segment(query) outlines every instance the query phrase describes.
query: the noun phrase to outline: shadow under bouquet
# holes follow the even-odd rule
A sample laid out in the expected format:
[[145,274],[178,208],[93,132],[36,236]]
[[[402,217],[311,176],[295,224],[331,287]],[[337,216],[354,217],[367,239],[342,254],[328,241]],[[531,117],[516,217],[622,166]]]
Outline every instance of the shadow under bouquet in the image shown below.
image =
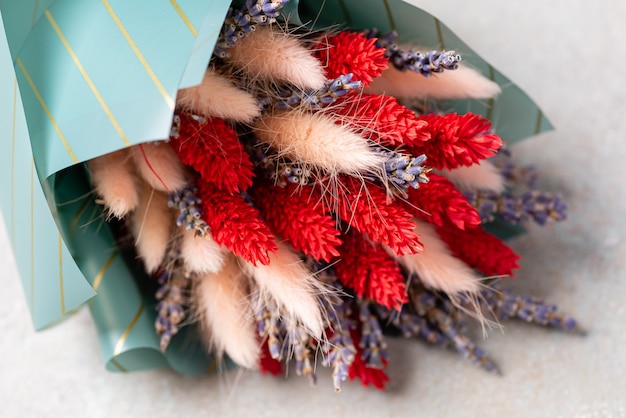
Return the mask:
[[[332,1],[258,0],[152,5],[110,1],[73,3],[62,0],[1,5],[7,43],[3,45],[3,66],[15,71],[15,80],[2,80],[3,106],[14,107],[2,141],[13,151],[4,154],[2,206],[36,328],[46,327],[88,300],[108,369],[126,371],[169,366],[184,374],[204,374],[221,361],[282,376],[285,363],[294,361],[296,374],[316,380],[315,367],[330,367],[336,391],[347,378],[384,389],[388,360],[386,333],[454,349],[489,372],[498,368],[469,337],[471,322],[488,329],[512,318],[577,332],[577,322],[537,298],[518,295],[500,286],[518,267],[519,256],[503,242],[529,223],[549,224],[566,218],[566,207],[559,195],[535,189],[536,171],[513,161],[509,144],[552,127],[524,92],[478,56],[436,18],[402,0]],[[15,224],[30,232],[15,235]]]

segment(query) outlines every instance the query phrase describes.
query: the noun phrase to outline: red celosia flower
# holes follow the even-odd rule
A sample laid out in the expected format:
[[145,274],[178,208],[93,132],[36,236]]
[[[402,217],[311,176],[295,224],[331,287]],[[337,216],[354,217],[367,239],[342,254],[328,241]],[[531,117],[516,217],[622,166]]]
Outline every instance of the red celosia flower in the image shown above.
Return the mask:
[[467,200],[451,181],[442,176],[432,173],[429,176],[429,183],[421,184],[418,189],[409,189],[407,199],[404,206],[416,216],[426,219],[431,223],[439,226],[452,225],[459,229],[469,229],[474,228],[481,223],[480,215],[474,207],[469,204]]
[[398,203],[389,199],[380,187],[343,175],[340,179],[340,192],[336,207],[331,209],[337,211],[337,215],[344,221],[366,236],[373,242],[387,245],[397,255],[415,254],[424,248],[419,241],[419,237],[414,231],[415,223],[411,220],[413,216]]
[[258,262],[266,265],[270,262],[268,253],[276,251],[277,247],[273,235],[267,226],[260,220],[258,210],[247,203],[240,194],[232,195],[218,188],[215,184],[206,182],[198,182],[198,196],[202,201],[201,208],[204,212],[203,218],[210,228],[213,239],[219,244],[224,246],[238,256],[254,264]]
[[253,166],[242,146],[234,130],[221,119],[217,118],[208,118],[205,123],[200,122],[186,114],[179,114],[181,120],[178,138],[170,137],[170,143],[184,164],[190,166],[201,175],[203,181],[215,183],[219,189],[232,193],[237,193],[240,189],[245,190],[252,184]]
[[[348,372],[348,376],[351,381],[357,378],[361,380],[362,385],[366,387],[371,385],[381,390],[385,389],[385,386],[389,379],[383,369],[368,367],[362,357],[363,348],[356,345],[357,353],[352,364],[350,366]],[[353,341],[360,341],[360,336],[358,330],[351,329],[351,336]],[[387,360],[383,358],[383,366],[387,367]]]
[[450,227],[444,227],[436,229],[442,239],[448,246],[454,255],[472,267],[489,276],[505,275],[509,276],[513,276],[513,270],[519,268],[518,261],[520,257],[499,238],[485,231],[481,227],[463,231]]
[[259,368],[263,375],[268,373],[275,376],[283,375],[283,370],[282,363],[278,360],[272,358],[269,349],[267,342],[266,340],[261,343],[261,353],[259,359]]
[[336,222],[334,218],[324,213],[319,196],[312,188],[303,188],[294,184],[289,184],[283,188],[258,182],[252,190],[256,205],[261,212],[265,223],[276,233],[285,239],[290,240],[293,248],[317,260],[329,261],[333,257],[338,255],[337,247],[341,244],[340,233],[335,227]]
[[343,285],[355,291],[358,297],[364,297],[372,300],[390,309],[401,310],[401,306],[408,301],[405,284],[405,279],[398,265],[383,248],[369,242],[359,233],[353,230],[343,235],[344,243],[340,248],[340,259],[335,265],[335,270],[337,277]]
[[428,164],[433,167],[439,169],[445,168],[449,169],[461,166],[468,166],[494,155],[502,145],[502,141],[497,135],[488,133],[492,123],[478,115],[470,113],[463,115],[452,114],[438,115],[433,114],[420,116],[419,119],[428,122],[427,130],[431,133],[431,139],[415,147],[411,147],[410,151],[412,155],[426,154],[428,158]]
[[364,94],[352,100],[346,101],[339,106],[333,108],[334,112],[347,118],[341,122],[357,127],[360,134],[381,144],[393,147],[405,144],[412,146],[421,146],[421,143],[430,139],[430,133],[427,128],[427,122],[418,119],[414,112],[399,104],[395,97],[370,94]]
[[353,81],[361,81],[365,87],[375,78],[379,76],[383,70],[387,68],[388,59],[384,57],[385,50],[375,46],[375,39],[368,39],[361,33],[347,31],[343,31],[336,35],[321,39],[315,47],[314,56],[326,67],[326,74],[329,79],[334,79],[342,75],[353,73]]

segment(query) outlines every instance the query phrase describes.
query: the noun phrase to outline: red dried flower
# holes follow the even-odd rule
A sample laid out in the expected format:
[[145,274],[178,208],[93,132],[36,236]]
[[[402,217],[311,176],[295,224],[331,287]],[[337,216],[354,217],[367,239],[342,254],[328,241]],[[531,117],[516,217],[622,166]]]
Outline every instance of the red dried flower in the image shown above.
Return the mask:
[[389,246],[392,251],[398,255],[414,254],[424,249],[419,240],[419,236],[414,232],[415,224],[412,220],[413,216],[395,201],[390,200],[380,187],[346,176],[341,176],[340,181],[342,189],[339,196],[335,210],[340,218],[366,236],[373,242]]
[[270,264],[269,253],[276,251],[277,247],[273,235],[267,226],[260,220],[258,210],[247,203],[240,194],[232,195],[218,188],[215,184],[206,182],[198,182],[198,195],[202,201],[201,207],[204,213],[203,218],[209,226],[214,240],[219,244],[224,246],[238,256],[254,264],[258,262],[265,265]]
[[469,230],[462,231],[451,227],[441,227],[436,230],[442,239],[448,246],[454,255],[472,267],[489,276],[505,275],[510,276],[514,275],[514,270],[519,268],[518,260],[521,258],[499,238],[485,231],[480,227]]
[[387,68],[388,59],[384,57],[385,50],[375,46],[375,39],[368,39],[362,34],[357,32],[343,31],[336,35],[321,39],[315,46],[314,56],[325,66],[327,78],[334,79],[342,75],[353,73],[353,81],[361,81],[365,87],[375,78],[379,76],[383,70]]
[[259,182],[251,189],[256,205],[260,210],[265,223],[277,234],[290,241],[294,249],[314,258],[314,259],[328,261],[339,254],[336,248],[342,243],[338,237],[340,233],[335,227],[336,223],[334,218],[324,213],[320,200],[319,194],[315,192],[313,188],[303,188],[294,184],[288,184],[285,188],[263,184]]
[[335,265],[336,275],[343,285],[355,291],[358,297],[364,297],[372,300],[390,309],[400,310],[402,305],[408,301],[405,284],[405,279],[398,265],[380,245],[370,243],[360,234],[353,230],[343,235],[344,243],[340,248],[340,259]]
[[[368,367],[362,357],[363,349],[357,345],[356,347],[357,351],[354,360],[350,366],[348,372],[349,380],[360,379],[363,386],[368,387],[370,384],[379,390],[384,390],[386,384],[389,380],[389,378],[386,374],[383,369]],[[354,329],[351,329],[351,336],[353,341],[360,341],[360,336],[358,331]],[[383,358],[383,366],[387,367],[387,360]]]
[[178,138],[170,137],[170,143],[184,164],[191,167],[201,175],[203,181],[213,183],[219,188],[232,194],[246,189],[252,184],[253,166],[242,146],[234,130],[221,119],[217,118],[208,118],[205,123],[199,121],[186,114],[179,114],[181,120]]
[[333,108],[334,112],[347,118],[341,121],[355,127],[360,134],[381,144],[393,147],[405,144],[412,146],[419,146],[430,139],[430,133],[427,128],[428,122],[418,119],[414,112],[399,104],[395,97],[370,94],[364,94]]
[[428,158],[428,164],[433,167],[439,169],[445,168],[450,169],[461,166],[468,166],[493,156],[502,145],[502,140],[496,134],[488,133],[492,123],[478,115],[470,113],[463,115],[452,114],[436,115],[432,114],[420,116],[419,119],[428,122],[427,130],[431,133],[431,139],[418,146],[410,148],[412,155],[426,154]]
[[459,229],[469,229],[477,227],[481,222],[480,216],[477,210],[469,204],[467,200],[454,184],[444,177],[433,173],[429,174],[429,182],[420,185],[419,189],[409,189],[407,198],[404,207],[411,212],[414,216],[423,218],[436,225],[441,226],[452,225]]

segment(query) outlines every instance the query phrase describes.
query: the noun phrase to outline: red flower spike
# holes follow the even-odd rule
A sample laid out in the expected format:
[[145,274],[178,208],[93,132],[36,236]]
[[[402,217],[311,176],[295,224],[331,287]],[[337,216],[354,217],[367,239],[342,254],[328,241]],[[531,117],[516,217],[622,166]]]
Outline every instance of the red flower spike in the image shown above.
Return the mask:
[[261,352],[259,360],[259,368],[262,374],[270,374],[274,376],[278,376],[284,374],[282,363],[278,360],[271,357],[269,350],[267,341],[263,341],[261,344]]
[[461,166],[468,166],[495,155],[496,151],[502,146],[502,140],[495,134],[487,133],[491,127],[491,123],[479,115],[470,113],[463,115],[451,114],[437,115],[431,114],[418,117],[429,124],[427,128],[431,135],[431,139],[417,147],[411,147],[410,153],[414,155],[427,154],[429,166],[439,169],[445,168],[450,169]]
[[325,66],[327,78],[332,79],[351,73],[353,74],[353,81],[361,81],[366,88],[372,80],[380,75],[387,67],[388,59],[384,57],[385,50],[375,46],[376,38],[368,39],[362,34],[357,32],[343,31],[336,35],[326,38],[321,39],[315,46],[314,56]]
[[337,214],[340,218],[366,236],[373,242],[386,245],[397,255],[415,254],[423,250],[423,246],[419,241],[419,236],[413,231],[416,225],[412,220],[413,216],[397,203],[389,199],[383,190],[379,187],[367,182],[363,182],[352,177],[342,176],[340,181],[342,189],[336,206]]
[[438,226],[447,226],[451,225],[462,230],[476,228],[481,222],[480,216],[477,210],[469,204],[467,200],[454,184],[444,177],[430,172],[429,177],[429,182],[420,185],[419,189],[409,189],[407,200],[404,205],[407,210],[411,211],[414,216],[425,219]]
[[442,239],[448,246],[454,255],[472,267],[489,276],[497,276],[501,275],[514,276],[513,270],[519,269],[518,260],[521,258],[499,238],[485,231],[481,227],[463,231],[449,227],[441,227],[436,230]]
[[198,196],[202,201],[201,208],[204,212],[203,218],[210,228],[213,239],[219,244],[224,246],[238,256],[254,264],[258,262],[265,265],[270,264],[269,253],[277,251],[277,247],[273,235],[267,226],[260,220],[258,210],[247,203],[240,194],[232,195],[225,191],[219,189],[215,184],[206,182],[198,182]]
[[[372,368],[367,366],[365,362],[362,358],[363,349],[356,344],[357,353],[353,362],[348,369],[348,376],[350,380],[360,379],[363,386],[368,387],[370,384],[380,390],[384,390],[387,382],[389,382],[389,378],[386,374],[383,369]],[[355,330],[351,330],[351,336],[353,341],[360,341],[360,337],[359,332]],[[383,358],[383,366],[387,367],[387,360]]]
[[366,241],[362,235],[352,230],[344,235],[344,244],[340,247],[341,259],[335,265],[335,270],[337,277],[343,285],[354,290],[358,297],[366,297],[389,309],[401,310],[402,305],[408,301],[404,278],[398,265],[382,247]]
[[290,241],[294,249],[318,260],[330,261],[334,257],[338,255],[337,247],[342,244],[339,238],[340,232],[335,228],[336,222],[332,217],[324,213],[319,196],[312,188],[303,188],[294,184],[289,184],[283,188],[259,183],[254,186],[252,190],[256,205],[261,212],[265,223],[273,232]]
[[428,122],[418,119],[414,112],[399,104],[394,97],[371,94],[365,94],[352,100],[344,101],[341,106],[334,107],[332,111],[347,118],[341,122],[357,127],[357,132],[366,138],[371,139],[383,145],[394,147],[404,144],[411,146],[422,146],[422,143],[430,139],[430,133],[427,128]]
[[170,143],[184,164],[191,167],[201,175],[203,181],[213,183],[220,189],[233,194],[238,193],[240,189],[245,191],[252,184],[253,166],[248,156],[240,142],[234,130],[221,119],[217,118],[208,118],[205,124],[185,114],[179,114],[181,120],[178,138],[170,137]]

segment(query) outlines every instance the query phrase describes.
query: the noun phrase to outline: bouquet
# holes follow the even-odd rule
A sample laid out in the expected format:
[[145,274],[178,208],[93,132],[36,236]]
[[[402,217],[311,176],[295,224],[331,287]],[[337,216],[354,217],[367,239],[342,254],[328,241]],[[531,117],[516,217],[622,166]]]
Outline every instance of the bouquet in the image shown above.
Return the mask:
[[[33,13],[38,19],[30,36],[19,30],[27,8],[2,6],[3,20],[16,71],[12,106],[35,109],[22,120],[13,113],[10,173],[10,202],[3,205],[35,323],[42,327],[89,299],[109,369],[126,371],[168,365],[183,373],[202,374],[220,361],[283,376],[285,363],[294,362],[296,373],[316,382],[315,365],[332,368],[332,386],[339,391],[348,378],[382,389],[388,380],[384,369],[392,358],[385,341],[389,333],[453,349],[489,372],[498,369],[468,335],[472,321],[487,330],[511,318],[578,332],[576,321],[537,298],[514,294],[501,286],[517,270],[519,257],[503,241],[531,222],[546,225],[566,218],[566,206],[558,194],[535,189],[536,171],[513,161],[509,144],[551,126],[525,94],[477,56],[471,63],[456,51],[469,49],[436,19],[402,1],[326,2],[324,7],[306,1],[261,0],[193,6],[204,13],[191,14],[176,3],[158,18],[167,23],[162,38],[174,46],[159,54],[145,47],[150,30],[134,32],[137,9],[152,10],[149,6],[115,5],[105,0],[82,11],[101,14],[122,47],[117,65],[89,55],[65,1]],[[42,39],[52,39],[50,47],[72,72],[64,79],[50,81],[35,63],[43,59],[32,52]],[[20,243],[12,225],[29,221],[16,209],[16,180],[29,181],[31,240]],[[37,212],[45,201],[57,226],[58,261],[35,240],[35,230],[54,231],[54,224],[36,225]],[[35,258],[59,265],[58,299],[40,290]],[[144,78],[135,84],[125,79],[125,68],[142,67]],[[20,166],[15,159],[33,152],[34,164]],[[25,124],[31,140],[16,140]],[[90,100],[72,103],[72,91]],[[68,97],[70,112],[57,98]],[[176,44],[187,36],[195,41]],[[419,46],[438,43],[438,49]]]

